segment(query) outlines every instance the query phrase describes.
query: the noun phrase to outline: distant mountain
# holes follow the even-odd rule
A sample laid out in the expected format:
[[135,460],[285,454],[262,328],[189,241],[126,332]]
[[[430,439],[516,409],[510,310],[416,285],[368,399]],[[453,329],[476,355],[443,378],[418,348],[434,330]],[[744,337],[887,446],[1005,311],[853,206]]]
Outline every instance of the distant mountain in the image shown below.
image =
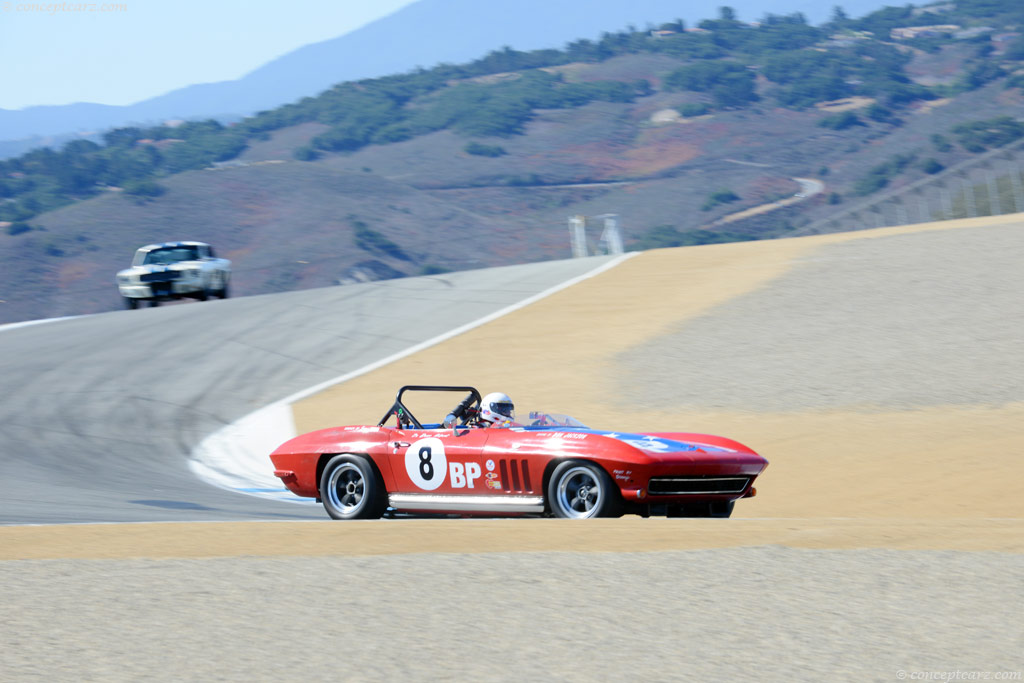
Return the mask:
[[[25,139],[25,147],[51,142],[38,136],[59,136],[65,141],[69,134],[92,132],[125,125],[150,123],[177,118],[236,118],[319,93],[337,82],[403,72],[420,66],[429,67],[444,62],[465,62],[507,45],[520,50],[560,47],[573,40],[597,38],[603,31],[622,29],[631,24],[639,28],[680,18],[692,25],[703,19],[717,17],[719,5],[729,4],[743,21],[757,20],[769,12],[777,14],[803,12],[812,23],[819,24],[827,20],[833,4],[799,0],[704,0],[684,4],[677,0],[487,0],[422,0],[340,37],[302,47],[272,61],[237,80],[193,85],[125,107],[86,103],[0,111],[0,144]],[[884,0],[846,0],[840,3],[850,16],[859,16],[884,5]],[[2,144],[0,151],[7,157],[26,151],[20,144]]]

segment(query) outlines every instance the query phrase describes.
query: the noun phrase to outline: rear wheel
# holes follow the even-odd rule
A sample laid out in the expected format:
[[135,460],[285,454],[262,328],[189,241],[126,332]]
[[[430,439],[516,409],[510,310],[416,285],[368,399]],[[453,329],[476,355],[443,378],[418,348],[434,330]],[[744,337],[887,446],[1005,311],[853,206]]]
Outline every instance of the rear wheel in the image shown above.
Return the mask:
[[621,500],[617,490],[609,475],[598,465],[586,461],[570,460],[559,464],[552,474],[547,487],[548,499],[551,511],[556,517],[582,519],[596,517],[613,517],[621,514]]
[[334,519],[342,520],[379,518],[384,512],[386,505],[384,486],[370,462],[363,456],[345,454],[335,456],[329,461],[322,474],[320,484],[320,493],[323,505],[328,514]]

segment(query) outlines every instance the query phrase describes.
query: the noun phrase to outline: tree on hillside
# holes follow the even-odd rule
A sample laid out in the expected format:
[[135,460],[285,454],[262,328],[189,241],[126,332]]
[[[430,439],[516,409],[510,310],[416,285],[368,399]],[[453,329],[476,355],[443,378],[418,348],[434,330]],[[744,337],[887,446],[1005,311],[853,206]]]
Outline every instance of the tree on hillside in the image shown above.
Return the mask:
[[664,82],[669,89],[678,89],[699,92],[709,92],[713,97],[717,106],[721,108],[732,107],[741,107],[758,99],[755,89],[755,78],[753,73],[740,63],[729,61],[698,62],[698,63],[676,69],[665,77]]

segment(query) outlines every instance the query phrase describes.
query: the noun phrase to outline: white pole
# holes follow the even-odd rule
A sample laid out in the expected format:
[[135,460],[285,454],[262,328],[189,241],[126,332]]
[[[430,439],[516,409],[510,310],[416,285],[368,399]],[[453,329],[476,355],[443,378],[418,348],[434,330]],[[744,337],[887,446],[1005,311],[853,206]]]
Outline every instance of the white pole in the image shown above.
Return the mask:
[[588,256],[585,228],[585,217],[581,215],[577,215],[569,218],[569,226],[573,258],[584,258]]

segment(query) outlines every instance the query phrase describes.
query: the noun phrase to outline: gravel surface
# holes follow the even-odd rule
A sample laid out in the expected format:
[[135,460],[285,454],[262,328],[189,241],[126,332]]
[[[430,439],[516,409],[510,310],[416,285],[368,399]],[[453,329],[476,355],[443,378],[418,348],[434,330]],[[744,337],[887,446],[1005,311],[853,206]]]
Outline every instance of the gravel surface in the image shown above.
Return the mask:
[[1024,597],[1024,556],[1015,554],[870,550],[821,551],[758,547],[657,553],[531,553],[468,555],[403,555],[356,558],[241,558],[198,560],[131,560],[25,561],[0,563],[5,598],[0,608],[0,678],[7,680],[297,680],[624,680],[897,680],[898,671],[1020,671],[1024,666],[1024,626],[1018,612]]
[[1024,225],[1020,226],[965,229],[858,240],[821,247],[802,259],[794,269],[766,287],[733,300],[619,356],[618,382],[623,406],[652,403],[659,406],[775,412],[832,409],[902,409],[941,405],[997,405],[1024,400],[1024,365],[1020,359],[1020,341],[1024,336]]

